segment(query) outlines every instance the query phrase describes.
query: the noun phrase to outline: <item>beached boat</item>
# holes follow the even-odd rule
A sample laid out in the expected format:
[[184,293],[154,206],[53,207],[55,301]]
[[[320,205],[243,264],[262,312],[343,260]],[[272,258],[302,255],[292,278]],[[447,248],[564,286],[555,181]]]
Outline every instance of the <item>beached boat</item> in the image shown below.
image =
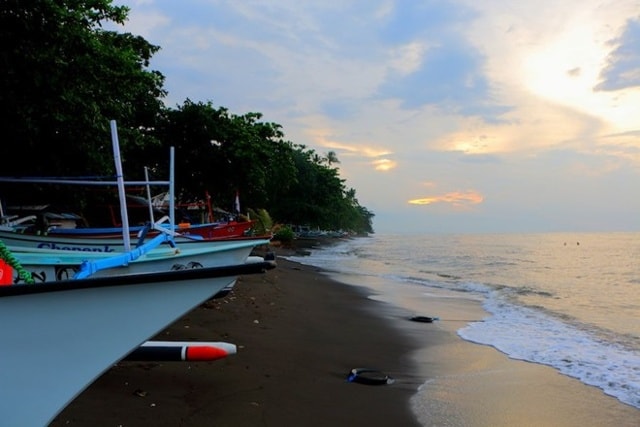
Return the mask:
[[[125,251],[132,249],[130,245],[132,234],[138,231],[130,227],[127,206],[126,186],[145,186],[147,190],[146,206],[150,212],[148,222],[153,226],[149,229],[141,229],[142,233],[153,235],[164,232],[175,233],[178,228],[175,219],[174,162],[174,148],[170,149],[170,177],[168,181],[149,181],[148,171],[145,167],[145,181],[124,181],[116,122],[111,120],[112,143],[116,173],[116,181],[71,179],[0,177],[0,182],[27,184],[50,184],[94,186],[117,186],[121,223],[119,227],[105,230],[89,230],[88,234],[97,239],[100,243],[82,241],[90,246],[90,250],[110,252],[109,239],[115,239],[119,242],[123,242]],[[36,216],[36,222],[39,217],[42,223],[33,225],[33,234],[27,224],[21,224],[18,228],[15,220],[9,221],[4,218],[0,224],[0,239],[13,249],[17,246],[37,247],[44,244],[40,237],[47,237],[50,233],[68,235],[73,227],[52,227],[44,220],[42,215]],[[237,237],[244,236],[252,225],[254,221],[238,221],[234,220],[223,223],[211,223],[185,226],[181,231],[185,239],[211,239]],[[154,218],[154,210],[151,200],[150,185],[166,185],[170,187],[167,194],[168,206],[168,224],[163,224],[164,219],[156,222]],[[68,247],[72,250],[83,250],[87,248],[83,245],[79,246],[78,240],[64,241],[63,245]],[[5,217],[4,212],[0,209],[0,217]],[[19,233],[23,238],[15,237]],[[82,234],[81,230],[76,234]],[[53,245],[48,249],[54,249]]]
[[[147,237],[166,234],[171,235],[174,242],[181,245],[181,251],[176,251],[165,247],[147,255],[144,260],[150,260],[154,254],[163,257],[169,254],[174,260],[178,257],[186,259],[186,254],[182,245],[189,243],[198,243],[197,248],[189,248],[193,254],[203,255],[200,251],[210,247],[226,247],[229,243],[229,239],[246,239],[248,243],[257,239],[264,240],[265,236],[243,236],[253,223],[252,221],[232,221],[227,223],[209,224],[180,228],[175,224],[174,187],[174,148],[170,149],[170,181],[149,181],[147,169],[145,169],[145,181],[138,182],[124,181],[116,125],[115,121],[111,121],[112,143],[117,180],[115,182],[69,179],[31,178],[0,177],[1,182],[82,185],[118,186],[121,226],[117,229],[88,231],[91,237],[83,235],[81,231],[70,237],[71,230],[61,235],[64,227],[51,229],[47,224],[41,224],[35,233],[28,232],[28,227],[15,228],[14,223],[8,225],[7,221],[0,225],[0,239],[12,252],[82,252],[84,257],[91,257],[88,253],[97,252],[104,254],[116,255],[120,252],[130,252],[132,248],[132,236],[135,231],[129,226],[125,185],[144,185],[147,189],[147,207],[149,211],[149,225],[139,231],[140,237],[136,236],[138,246],[142,245]],[[167,196],[169,216],[155,222],[149,187],[153,185],[169,185]],[[65,264],[61,261],[48,261],[44,264]],[[78,263],[71,258],[71,266]],[[199,244],[206,239],[206,246]],[[28,260],[28,264],[33,265],[33,260]],[[163,223],[168,219],[169,224]]]
[[[246,262],[253,248],[270,243],[268,239],[254,238],[200,242],[190,245],[175,245],[161,244],[170,239],[165,234],[154,238],[140,248],[129,251],[100,252],[72,250],[59,250],[55,251],[39,248],[28,248],[6,245],[22,268],[38,283],[88,277],[117,276],[128,274],[137,274],[158,271],[166,271],[240,264]],[[13,276],[15,284],[22,280],[15,269]]]
[[[122,221],[117,219],[114,207],[110,205],[106,208],[111,225],[98,227],[91,226],[89,221],[84,217],[71,212],[61,211],[60,208],[49,204],[10,206],[6,208],[6,216],[0,199],[0,231],[38,236],[108,238],[121,238],[123,231]],[[123,202],[128,216],[131,207],[145,208],[148,212],[146,217],[140,215],[139,208],[136,215],[138,224],[154,222],[152,230],[148,225],[130,225],[128,228],[131,239],[135,240],[142,233],[151,238],[161,232],[160,228],[170,229],[183,235],[206,239],[219,239],[250,236],[256,221],[252,220],[220,210],[220,220],[214,221],[214,209],[209,205],[209,222],[202,221],[195,223],[188,218],[183,217],[179,223],[170,226],[171,216],[167,214],[169,207],[162,204],[163,210],[158,209],[150,195],[148,199],[127,194]],[[52,179],[23,179],[8,177],[0,177],[0,181],[7,182],[24,183],[28,182],[53,183],[59,181]],[[154,213],[162,218],[157,221],[153,221]],[[130,203],[135,200],[135,204]]]
[[[187,236],[200,236],[205,239],[216,239],[248,236],[255,221],[232,221],[199,224],[179,223],[174,227],[174,231]],[[122,227],[88,227],[78,228],[54,227],[47,230],[47,235],[59,237],[85,237],[108,238],[117,238],[122,236]],[[134,226],[129,228],[132,237],[145,230],[145,226]],[[161,231],[155,230],[148,230],[148,236],[156,235]],[[36,233],[29,233],[28,228],[23,234],[38,234]]]
[[[78,252],[93,252],[107,254],[127,250],[125,241],[122,235],[111,234],[106,237],[97,236],[67,235],[52,234],[42,235],[22,233],[0,229],[0,239],[13,251],[21,252],[35,250]],[[206,241],[207,245],[219,245],[229,241],[237,241],[261,239],[270,239],[271,235],[205,238],[197,234],[186,234],[180,229],[178,233],[172,233],[175,243],[181,245]],[[142,239],[135,236],[129,240],[135,243],[129,246],[135,246],[148,237],[156,236],[162,232],[171,232],[167,228],[159,227],[154,233],[145,234]]]
[[0,366],[0,404],[1,424],[9,426],[47,426],[65,406],[107,369],[186,313],[236,280],[238,276],[263,272],[268,265],[261,263],[242,263],[237,265],[114,276],[26,285],[0,286],[0,321],[4,326],[0,331],[2,354]]

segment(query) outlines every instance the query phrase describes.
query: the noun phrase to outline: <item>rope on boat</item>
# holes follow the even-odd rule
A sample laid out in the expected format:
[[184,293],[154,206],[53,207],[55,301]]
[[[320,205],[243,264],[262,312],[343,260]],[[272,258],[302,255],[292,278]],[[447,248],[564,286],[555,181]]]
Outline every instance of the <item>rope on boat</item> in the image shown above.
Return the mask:
[[35,281],[30,273],[26,270],[23,267],[7,247],[1,239],[0,242],[0,258],[13,268],[15,269],[18,274],[19,278],[23,280],[26,284],[34,284]]

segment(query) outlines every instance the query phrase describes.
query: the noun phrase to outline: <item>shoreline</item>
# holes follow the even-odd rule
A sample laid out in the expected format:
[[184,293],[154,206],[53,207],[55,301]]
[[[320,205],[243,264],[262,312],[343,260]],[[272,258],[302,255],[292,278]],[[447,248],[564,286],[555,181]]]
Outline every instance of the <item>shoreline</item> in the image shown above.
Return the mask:
[[[413,293],[394,288],[392,299],[383,298],[382,283],[357,283],[349,277],[281,258],[304,255],[305,248],[284,249],[275,246],[279,266],[263,275],[242,277],[227,298],[207,301],[162,332],[155,339],[226,341],[238,345],[238,354],[213,362],[119,363],[97,380],[61,413],[52,425],[143,426],[332,425],[475,426],[547,425],[564,426],[637,425],[640,411],[547,366],[511,359],[494,348],[463,340],[455,332],[468,321],[488,316],[478,301],[428,293],[430,313],[442,319],[432,323],[409,322]],[[358,367],[377,368],[396,379],[392,385],[374,386],[346,382],[348,370]]]
[[[483,308],[481,299],[464,297],[458,293],[445,290],[416,290],[416,286],[367,277],[366,290],[371,298],[390,304],[396,312],[386,317],[420,346],[412,355],[420,382],[410,400],[413,412],[422,426],[462,425],[469,426],[505,426],[522,425],[576,427],[611,425],[632,427],[638,425],[640,410],[604,393],[601,389],[560,373],[554,367],[511,358],[493,347],[465,340],[456,333],[460,328],[474,321],[479,321],[491,315]],[[357,287],[362,277],[324,271],[334,280]],[[406,321],[414,315],[439,316],[441,320],[425,324]]]

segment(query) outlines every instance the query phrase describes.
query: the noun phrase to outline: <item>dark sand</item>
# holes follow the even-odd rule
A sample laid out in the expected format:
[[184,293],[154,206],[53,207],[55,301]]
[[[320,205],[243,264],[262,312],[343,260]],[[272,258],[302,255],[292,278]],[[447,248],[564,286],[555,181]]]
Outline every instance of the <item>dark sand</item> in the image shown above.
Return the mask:
[[[212,362],[121,362],[100,377],[59,415],[51,426],[382,426],[418,426],[408,402],[422,380],[411,381],[414,370],[409,354],[416,346],[375,310],[391,310],[386,304],[367,299],[367,294],[358,288],[334,282],[314,268],[278,259],[278,267],[264,274],[241,277],[231,293],[223,299],[211,300],[190,312],[155,338],[165,340],[226,341],[238,345],[237,354]],[[398,380],[388,385],[365,385],[346,381],[347,373],[356,366],[380,369]]]

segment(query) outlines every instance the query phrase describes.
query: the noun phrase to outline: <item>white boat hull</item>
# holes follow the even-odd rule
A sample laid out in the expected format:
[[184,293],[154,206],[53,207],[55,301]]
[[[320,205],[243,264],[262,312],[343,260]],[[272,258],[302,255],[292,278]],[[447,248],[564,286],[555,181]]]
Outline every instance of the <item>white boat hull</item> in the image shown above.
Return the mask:
[[[98,277],[146,273],[153,272],[240,264],[246,261],[255,246],[270,243],[267,239],[247,240],[209,243],[205,242],[189,245],[182,245],[177,248],[173,248],[163,245],[122,266],[95,271],[91,277]],[[101,252],[35,251],[20,252],[11,247],[14,256],[25,270],[30,273],[37,283],[71,279],[78,272],[85,261],[99,261],[105,258],[105,253]],[[18,272],[13,270],[14,283],[19,283]],[[107,256],[112,256],[119,253],[111,253]]]
[[[12,251],[63,252],[92,253],[100,253],[103,255],[112,255],[116,253],[125,251],[125,247],[123,238],[108,238],[79,236],[75,237],[68,237],[49,235],[41,235],[25,234],[4,230],[0,230],[0,238]],[[204,244],[212,246],[227,244],[230,241],[254,240],[249,237],[223,239],[209,239],[205,240],[187,236],[175,236],[174,241],[180,246],[188,245],[187,246]],[[131,241],[132,248],[136,246],[137,241],[135,239]],[[168,244],[164,244],[163,247],[168,247]]]
[[0,412],[3,426],[46,426],[72,400],[101,374],[134,349],[189,311],[235,281],[238,275],[263,271],[265,266],[259,263],[250,263],[239,266],[196,269],[137,275],[0,287],[0,340],[2,347],[0,370]]

